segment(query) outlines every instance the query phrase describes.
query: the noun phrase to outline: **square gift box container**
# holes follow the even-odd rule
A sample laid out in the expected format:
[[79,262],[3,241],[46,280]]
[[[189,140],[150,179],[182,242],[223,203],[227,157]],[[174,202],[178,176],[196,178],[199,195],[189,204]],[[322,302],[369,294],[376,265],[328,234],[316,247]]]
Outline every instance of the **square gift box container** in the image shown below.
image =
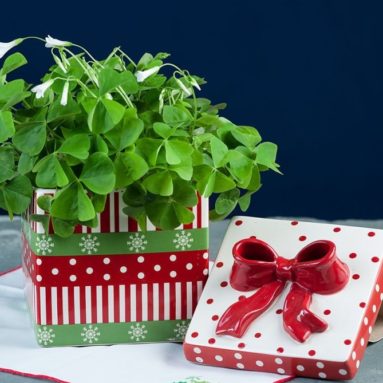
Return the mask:
[[93,229],[83,226],[77,226],[73,235],[68,238],[62,238],[51,233],[45,234],[41,224],[30,219],[30,214],[44,214],[36,202],[38,197],[45,194],[54,194],[52,190],[37,189],[28,213],[23,217],[22,226],[23,254],[23,269],[26,276],[26,295],[39,344],[48,347],[53,346],[176,341],[182,341],[191,317],[203,288],[208,274],[208,199],[200,198],[194,209],[195,221],[174,230],[158,230],[149,221],[147,231],[140,231],[136,221],[121,212],[124,205],[121,192],[115,192],[107,196],[106,208],[99,216],[99,226]]
[[[210,276],[197,307],[185,338],[184,347],[186,358],[192,362],[223,367],[338,380],[351,379],[357,372],[361,362],[383,298],[383,230],[312,223],[243,217],[236,217],[231,222]],[[295,256],[307,245],[318,240],[331,241],[336,247],[336,255],[343,266],[349,269],[349,278],[347,284],[340,290],[331,294],[312,293],[310,311],[321,321],[327,322],[327,329],[322,328],[321,332],[314,332],[303,342],[296,341],[284,328],[285,315],[283,311],[285,301],[289,291],[296,283],[288,282],[270,307],[255,319],[250,321],[250,325],[241,337],[216,332],[217,324],[223,322],[222,316],[231,305],[253,295],[257,290],[256,286],[244,292],[234,288],[230,277],[234,263],[233,246],[239,241],[251,237],[264,242],[271,246],[279,256],[285,258],[287,263],[292,262],[292,258],[306,260]],[[287,272],[285,267],[282,272],[278,269],[273,278]],[[297,274],[291,274],[286,280],[295,280]],[[303,311],[297,311],[299,320],[303,322],[302,315]],[[249,310],[248,302],[252,300],[247,300],[243,310]]]

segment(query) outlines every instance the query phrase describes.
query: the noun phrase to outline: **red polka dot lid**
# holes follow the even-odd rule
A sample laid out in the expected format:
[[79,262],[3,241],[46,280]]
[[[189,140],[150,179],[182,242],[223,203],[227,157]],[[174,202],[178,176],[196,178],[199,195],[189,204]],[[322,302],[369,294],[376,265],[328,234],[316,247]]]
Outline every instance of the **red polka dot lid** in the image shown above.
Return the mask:
[[[225,367],[339,380],[351,379],[357,372],[383,297],[383,277],[381,273],[383,254],[383,231],[353,227],[295,221],[276,220],[247,217],[235,217],[229,227],[216,261],[192,320],[185,341],[184,349],[186,357],[193,362]],[[254,294],[258,289],[249,287],[246,291],[236,291],[230,283],[230,277],[233,265],[232,247],[241,239],[254,237],[269,244],[279,254],[287,259],[294,259],[299,251],[313,241],[328,240],[335,244],[337,257],[346,264],[350,272],[350,277],[344,289],[331,295],[312,294],[310,311],[322,321],[328,324],[327,330],[319,333],[313,333],[306,342],[301,343],[291,338],[283,327],[283,308],[291,281],[284,289],[272,306],[251,322],[243,336],[238,337],[216,334],[216,328],[222,315],[229,306]],[[199,350],[198,356],[193,350],[196,346]]]

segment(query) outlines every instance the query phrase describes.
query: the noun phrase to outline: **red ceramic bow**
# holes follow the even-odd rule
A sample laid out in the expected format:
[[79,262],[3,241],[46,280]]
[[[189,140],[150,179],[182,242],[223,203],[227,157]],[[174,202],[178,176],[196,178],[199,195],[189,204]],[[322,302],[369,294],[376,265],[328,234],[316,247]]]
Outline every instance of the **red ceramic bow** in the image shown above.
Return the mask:
[[283,290],[287,281],[291,281],[292,285],[284,303],[283,314],[284,329],[295,339],[300,342],[304,342],[313,332],[324,332],[327,328],[327,323],[309,310],[312,293],[325,294],[332,294],[343,289],[349,279],[349,268],[336,257],[336,248],[333,242],[325,240],[316,241],[306,246],[292,259],[286,259],[279,256],[271,246],[264,242],[255,238],[248,238],[237,242],[233,248],[234,262],[230,278],[230,283],[233,288],[240,291],[249,291],[259,288],[254,294],[231,305],[220,318],[216,330],[217,335],[225,334],[241,338],[251,323],[270,307]]

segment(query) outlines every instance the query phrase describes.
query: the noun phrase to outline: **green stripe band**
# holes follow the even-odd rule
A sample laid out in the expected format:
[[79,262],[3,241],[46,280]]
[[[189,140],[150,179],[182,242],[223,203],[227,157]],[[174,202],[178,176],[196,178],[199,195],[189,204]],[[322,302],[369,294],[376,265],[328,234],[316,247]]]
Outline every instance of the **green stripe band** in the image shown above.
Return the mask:
[[120,323],[74,324],[76,325],[35,325],[35,331],[37,340],[40,345],[44,347],[69,346],[100,345],[141,343],[160,342],[182,342],[186,333],[190,320],[165,320],[163,321],[151,321]]

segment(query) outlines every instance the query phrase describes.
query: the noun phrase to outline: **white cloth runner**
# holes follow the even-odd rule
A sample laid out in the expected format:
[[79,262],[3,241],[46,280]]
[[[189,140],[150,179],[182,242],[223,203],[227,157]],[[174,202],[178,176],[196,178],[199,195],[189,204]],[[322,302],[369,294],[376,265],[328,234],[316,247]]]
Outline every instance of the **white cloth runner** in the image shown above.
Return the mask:
[[[107,382],[120,383],[132,382],[137,383],[206,382],[217,383],[273,383],[288,380],[278,375],[194,365],[183,358],[182,345],[169,343],[83,347],[41,348],[36,342],[26,305],[23,288],[24,280],[23,272],[19,269],[0,276],[0,371],[12,370],[14,373],[38,375],[43,375],[53,381],[75,383],[103,383]],[[188,378],[188,377],[198,377],[202,380]]]

